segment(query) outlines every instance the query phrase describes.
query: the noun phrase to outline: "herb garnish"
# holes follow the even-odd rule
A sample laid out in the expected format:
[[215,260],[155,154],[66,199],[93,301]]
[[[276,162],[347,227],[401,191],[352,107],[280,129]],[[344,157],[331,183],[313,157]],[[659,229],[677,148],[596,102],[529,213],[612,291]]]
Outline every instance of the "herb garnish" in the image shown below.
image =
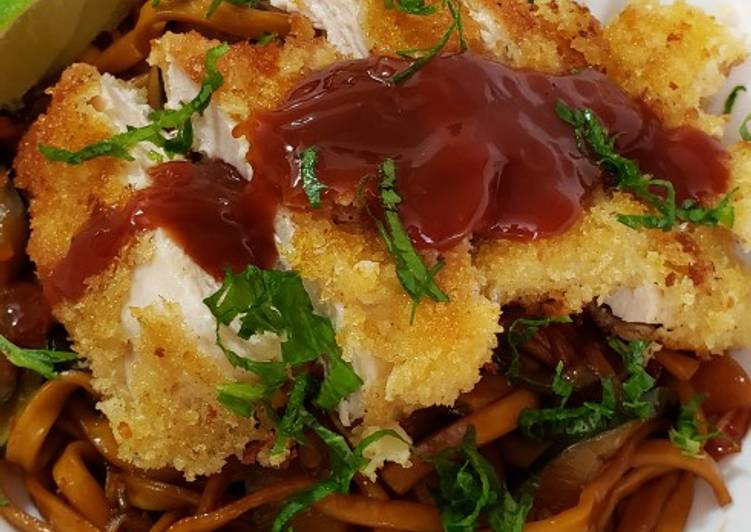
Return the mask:
[[474,426],[466,432],[462,445],[446,450],[430,460],[434,463],[439,480],[439,484],[433,495],[440,510],[444,531],[455,532],[476,530],[482,515],[486,515],[491,529],[495,532],[521,532],[532,505],[533,499],[531,490],[524,489],[518,501],[514,498],[500,481],[496,472],[492,466],[476,449]]
[[246,340],[254,335],[266,332],[276,333],[282,340],[281,346],[282,362],[255,362],[238,355],[224,345],[218,331],[217,342],[232,364],[257,374],[268,391],[273,391],[287,380],[289,366],[296,366],[324,358],[328,369],[326,377],[316,402],[321,408],[332,409],[345,397],[359,388],[363,383],[349,364],[341,359],[341,350],[336,342],[334,330],[330,320],[315,313],[311,300],[303,285],[301,277],[296,272],[288,271],[262,270],[250,265],[242,274],[227,273],[222,287],[214,294],[204,300],[220,325],[228,326],[237,320],[239,327],[238,335]]
[[670,429],[669,434],[670,441],[687,455],[692,456],[697,456],[702,454],[702,447],[707,440],[720,436],[721,432],[715,432],[708,434],[702,434],[697,426],[696,413],[705,397],[701,395],[695,395],[690,401],[682,406],[675,427]]
[[315,147],[308,147],[301,152],[299,165],[301,166],[299,171],[303,189],[307,196],[312,208],[316,209],[321,207],[321,193],[327,189],[328,187],[320,181],[317,174],[318,154],[318,149]]
[[435,6],[426,4],[425,0],[385,0],[385,7],[391,10],[395,9],[408,14],[424,16],[434,14],[436,10]]
[[724,114],[730,114],[733,109],[740,92],[747,92],[746,86],[742,85],[738,85],[733,88],[731,92],[727,98],[724,107]]
[[178,109],[155,111],[149,114],[150,124],[137,128],[129,127],[127,131],[74,152],[65,149],[39,144],[38,149],[48,160],[75,165],[102,156],[109,156],[130,161],[135,160],[128,150],[141,142],[150,142],[161,148],[170,155],[185,153],[190,150],[193,142],[192,117],[197,113],[203,113],[208,106],[214,93],[224,82],[224,78],[217,69],[217,62],[230,48],[225,42],[209,50],[205,58],[205,73],[199,92],[195,98]]
[[206,18],[210,18],[216,11],[219,7],[223,1],[236,5],[241,6],[245,6],[251,8],[259,7],[259,0],[212,0],[212,1],[206,14]]
[[[657,212],[656,214],[640,215],[617,215],[618,221],[632,228],[660,229],[666,231],[673,229],[679,223],[714,226],[721,225],[732,227],[734,222],[734,209],[731,202],[734,191],[727,193],[714,208],[703,208],[694,200],[686,200],[680,206],[676,205],[676,194],[673,184],[667,180],[659,179],[643,174],[635,161],[622,156],[615,151],[616,136],[610,137],[608,132],[594,112],[590,109],[574,109],[559,100],[554,107],[560,118],[574,128],[576,138],[581,150],[585,152],[587,146],[591,150],[599,165],[617,179],[616,188],[630,192]],[[664,196],[654,193],[653,189],[662,189]]]
[[267,389],[264,385],[241,383],[227,383],[217,388],[219,401],[223,405],[229,410],[242,417],[253,417],[257,403],[267,396]]
[[[459,47],[462,52],[467,51],[467,46],[464,34],[463,25],[460,8],[453,0],[442,0],[443,7],[447,9],[453,20],[443,35],[435,45],[428,48],[401,50],[396,52],[402,58],[412,61],[408,67],[394,75],[391,79],[392,83],[397,84],[403,83],[409,79],[419,70],[433,59],[438,56],[448,43],[452,35],[456,32],[459,40]],[[409,4],[411,9],[417,9],[421,6],[426,9],[432,6],[425,6],[424,2],[411,0],[410,2],[397,2],[397,6]],[[399,7],[400,10],[405,11],[405,7]],[[421,14],[430,14],[428,13],[418,13]]]
[[[295,383],[293,390],[298,390],[297,400],[288,402],[287,411],[280,425],[289,437],[301,440],[303,426],[311,429],[321,438],[328,448],[330,463],[330,473],[328,477],[311,487],[289,498],[274,521],[272,528],[273,532],[281,532],[287,529],[289,522],[300,512],[310,507],[317,502],[334,493],[349,493],[351,483],[356,473],[366,468],[369,462],[362,454],[372,444],[385,437],[392,437],[402,440],[401,436],[393,430],[382,430],[365,437],[353,450],[343,436],[322,425],[305,407],[303,403],[306,388],[313,381],[307,376],[303,376],[301,384]],[[295,411],[288,417],[291,408]],[[285,418],[290,420],[285,427]],[[278,439],[275,450],[280,444]]]
[[39,374],[48,379],[53,379],[57,377],[59,373],[54,369],[57,364],[69,362],[77,360],[77,355],[72,352],[38,349],[28,349],[22,348],[14,344],[2,335],[0,335],[0,352],[2,352],[10,363],[17,367],[31,370]]
[[643,340],[627,342],[611,336],[608,340],[608,345],[623,358],[629,377],[623,382],[621,387],[623,395],[623,407],[628,414],[641,419],[647,419],[654,414],[653,404],[644,399],[644,395],[654,387],[656,380],[646,371],[647,353],[651,343]]
[[519,347],[534,337],[541,329],[557,323],[572,323],[570,316],[552,316],[541,318],[520,318],[515,320],[509,327],[507,337],[507,341],[511,352],[512,360],[506,374],[513,378],[519,376],[520,364],[520,358]]
[[585,401],[580,407],[565,407],[572,393],[571,384],[565,381],[562,376],[563,367],[560,363],[556,369],[553,390],[561,399],[559,407],[526,410],[521,414],[519,424],[521,430],[528,437],[541,440],[553,440],[568,444],[587,439],[632,419],[647,419],[654,415],[654,407],[646,394],[654,388],[655,381],[646,371],[646,354],[649,344],[643,341],[626,342],[612,338],[608,342],[614,350],[622,356],[628,376],[621,387],[621,401],[617,399],[613,378],[602,378],[602,397],[599,403]]
[[256,44],[261,47],[266,47],[275,40],[279,36],[275,33],[265,32],[257,39]]
[[4,496],[0,496],[0,508],[8,506],[10,504],[8,500]]
[[437,302],[448,302],[449,298],[435,282],[435,277],[445,264],[439,260],[430,270],[414,247],[409,235],[399,219],[398,206],[403,200],[396,190],[396,170],[394,160],[389,158],[384,161],[380,167],[380,173],[381,181],[379,187],[380,198],[384,209],[385,224],[376,218],[376,225],[379,233],[386,245],[388,251],[396,263],[396,272],[402,286],[413,302],[412,308],[411,323],[414,322],[417,307],[422,300],[427,297]]

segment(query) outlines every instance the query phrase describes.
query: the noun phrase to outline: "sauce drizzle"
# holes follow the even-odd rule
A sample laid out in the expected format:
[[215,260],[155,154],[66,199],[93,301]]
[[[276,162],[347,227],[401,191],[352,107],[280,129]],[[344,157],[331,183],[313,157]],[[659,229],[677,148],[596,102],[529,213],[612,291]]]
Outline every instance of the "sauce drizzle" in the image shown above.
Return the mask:
[[253,146],[248,156],[256,174],[247,184],[231,166],[219,161],[164,163],[151,171],[153,186],[139,192],[121,209],[97,209],[45,283],[46,294],[53,301],[80,297],[87,279],[105,269],[136,232],[162,228],[205,270],[219,280],[227,267],[239,272],[251,263],[267,269],[275,265],[274,218],[280,204],[296,209],[310,209],[299,179],[299,153],[314,145],[319,153],[317,176],[328,188],[323,196],[325,213],[338,204],[350,204],[364,176],[376,176],[379,164],[387,157],[396,159],[399,194],[403,197],[399,215],[417,247],[444,250],[471,236],[528,240],[561,235],[581,217],[590,190],[602,181],[600,168],[580,151],[571,128],[557,117],[553,106],[559,99],[576,108],[591,107],[613,134],[618,133],[617,150],[638,160],[644,170],[673,182],[679,199],[711,200],[726,190],[728,178],[727,153],[710,136],[692,128],[666,129],[645,106],[632,100],[601,73],[588,70],[562,77],[514,69],[469,53],[437,57],[402,85],[394,86],[387,80],[406,63],[377,57],[341,63],[310,76],[297,85],[277,109],[259,114],[237,128],[237,135],[246,135]]

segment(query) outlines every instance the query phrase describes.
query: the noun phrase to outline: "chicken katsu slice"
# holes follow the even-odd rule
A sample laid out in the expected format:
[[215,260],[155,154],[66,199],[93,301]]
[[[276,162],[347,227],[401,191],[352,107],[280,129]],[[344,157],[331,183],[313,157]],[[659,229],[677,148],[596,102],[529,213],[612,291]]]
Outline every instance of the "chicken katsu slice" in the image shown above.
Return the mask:
[[[491,360],[497,344],[501,306],[517,302],[538,310],[542,303],[557,313],[578,312],[591,301],[608,304],[625,319],[661,324],[659,335],[667,344],[714,352],[745,341],[749,272],[732,254],[733,236],[723,229],[707,228],[674,232],[636,231],[618,223],[613,213],[641,213],[644,207],[629,196],[597,190],[589,200],[581,219],[564,236],[528,243],[466,239],[440,256],[447,263],[435,279],[449,297],[449,303],[422,301],[411,325],[411,302],[399,284],[393,260],[373,227],[360,226],[317,213],[280,209],[274,223],[279,268],[298,271],[318,313],[331,319],[342,354],[364,381],[362,389],[339,404],[341,422],[352,425],[362,418],[366,429],[387,426],[415,409],[438,404],[449,405],[478,381],[482,366]],[[254,382],[253,375],[233,369],[215,342],[216,321],[202,301],[220,287],[220,280],[206,272],[162,229],[134,234],[104,272],[87,280],[83,296],[55,303],[54,314],[68,329],[76,350],[89,364],[102,399],[99,406],[111,422],[123,458],[147,469],[173,465],[189,477],[218,471],[229,456],[241,456],[248,442],[270,440],[269,428],[230,413],[217,401],[216,386],[227,381]],[[17,182],[31,197],[32,234],[29,251],[45,283],[91,216],[105,207],[121,207],[149,184],[157,164],[149,142],[138,145],[131,163],[103,157],[72,166],[48,161],[37,150],[38,143],[76,149],[147,122],[150,110],[142,90],[80,64],[70,68],[52,91],[53,103],[25,138],[16,164]],[[328,33],[318,38],[307,21],[297,17],[284,44],[264,47],[235,43],[217,65],[225,80],[202,117],[193,117],[195,136],[192,150],[207,159],[227,161],[242,179],[255,179],[245,153],[255,149],[237,125],[280,104],[286,92],[307,75],[343,59],[413,47],[431,47],[451,22],[444,12],[425,18],[384,10],[382,1],[345,2],[296,0],[280,7],[300,11]],[[604,69],[612,61],[610,44],[596,20],[573,2],[553,2],[534,6],[523,0],[505,3],[466,0],[463,4],[469,49],[520,66],[558,73],[591,65]],[[153,42],[150,62],[161,70],[169,109],[194,97],[205,73],[204,58],[219,42],[191,33],[166,35]],[[232,337],[233,347],[254,361],[279,359],[280,337],[264,333],[244,342]],[[721,65],[701,95],[706,93],[737,58],[732,46],[710,48],[705,63]],[[636,310],[652,309],[649,317],[632,311],[634,301],[646,294],[653,302]],[[746,198],[748,184],[734,174],[739,198]],[[693,95],[682,105],[700,115]],[[428,265],[436,264],[438,254],[430,251],[423,256]],[[661,93],[649,102],[660,112]],[[459,42],[454,37],[445,50],[456,50]],[[273,462],[263,452],[257,458],[267,465]],[[332,21],[351,26],[336,29]]]

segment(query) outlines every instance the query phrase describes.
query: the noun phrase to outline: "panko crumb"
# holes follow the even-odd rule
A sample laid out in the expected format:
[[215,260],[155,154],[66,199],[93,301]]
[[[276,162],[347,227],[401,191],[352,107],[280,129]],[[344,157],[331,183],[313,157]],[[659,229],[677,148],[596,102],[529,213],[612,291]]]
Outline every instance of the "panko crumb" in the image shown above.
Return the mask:
[[727,28],[712,17],[680,0],[669,6],[662,5],[656,0],[634,0],[605,30],[605,36],[610,45],[611,56],[604,64],[606,73],[628,93],[645,101],[667,125],[676,126],[691,124],[717,136],[721,135],[725,121],[723,117],[709,115],[701,109],[702,100],[716,93],[721,87],[731,67],[741,62],[748,52],[742,42],[733,36]]
[[[410,326],[411,302],[400,287],[391,258],[375,231],[336,224],[311,214],[281,214],[278,234],[283,264],[300,272],[318,311],[332,318],[343,353],[367,384],[341,404],[339,414],[346,424],[364,417],[364,427],[386,426],[415,409],[436,404],[448,405],[474,385],[496,346],[501,306],[511,303],[575,314],[591,301],[614,304],[619,294],[648,295],[660,341],[671,347],[711,353],[751,343],[751,272],[735,255],[733,236],[723,228],[681,228],[675,232],[635,231],[617,222],[614,213],[642,213],[644,207],[626,195],[598,193],[575,228],[556,238],[528,243],[505,241],[466,242],[447,253],[437,282],[451,297],[448,305],[423,300]],[[250,457],[248,449],[263,449],[269,440],[268,428],[234,416],[217,402],[216,384],[250,378],[207,353],[179,306],[171,301],[131,310],[139,331],[135,338],[123,325],[123,313],[132,291],[134,272],[155,254],[155,238],[149,233],[130,241],[107,271],[89,280],[82,300],[55,305],[55,316],[68,328],[74,347],[91,367],[102,410],[109,418],[123,458],[143,468],[175,467],[189,478],[218,471],[229,456]],[[701,112],[700,101],[718,88],[728,69],[744,55],[741,46],[718,22],[681,2],[669,7],[648,0],[637,1],[606,29],[574,1],[462,0],[469,49],[515,66],[562,74],[589,66],[609,73],[630,95],[641,98],[670,125],[692,124],[715,134],[724,119]],[[96,205],[121,206],[134,192],[128,178],[135,164],[104,157],[74,167],[48,162],[36,150],[39,143],[77,149],[113,135],[116,127],[101,108],[102,77],[89,65],[73,65],[52,90],[52,104],[23,139],[16,162],[17,183],[30,196],[32,234],[28,250],[44,281]],[[293,32],[284,43],[260,47],[238,42],[217,64],[226,80],[212,101],[236,123],[276,105],[301,77],[344,58],[304,18],[293,16]],[[384,9],[381,0],[362,0],[362,29],[371,51],[394,54],[398,49],[432,46],[448,25],[447,16],[416,17]],[[149,62],[165,70],[174,64],[196,85],[203,75],[205,52],[219,42],[191,32],[165,35],[154,42]],[[751,248],[751,147],[745,142],[732,148],[732,179],[736,193],[736,235]],[[262,451],[252,458],[269,462]],[[455,50],[459,43],[453,38],[447,50]]]

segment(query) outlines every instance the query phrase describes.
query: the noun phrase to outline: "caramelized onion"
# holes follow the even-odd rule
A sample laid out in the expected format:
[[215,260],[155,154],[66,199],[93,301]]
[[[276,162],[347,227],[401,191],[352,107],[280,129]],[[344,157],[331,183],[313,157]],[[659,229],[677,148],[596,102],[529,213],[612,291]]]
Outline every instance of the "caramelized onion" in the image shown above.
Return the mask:
[[751,407],[751,380],[739,363],[729,356],[721,356],[704,363],[696,373],[691,382],[696,391],[707,396],[702,406],[707,413],[722,413],[737,409]]

